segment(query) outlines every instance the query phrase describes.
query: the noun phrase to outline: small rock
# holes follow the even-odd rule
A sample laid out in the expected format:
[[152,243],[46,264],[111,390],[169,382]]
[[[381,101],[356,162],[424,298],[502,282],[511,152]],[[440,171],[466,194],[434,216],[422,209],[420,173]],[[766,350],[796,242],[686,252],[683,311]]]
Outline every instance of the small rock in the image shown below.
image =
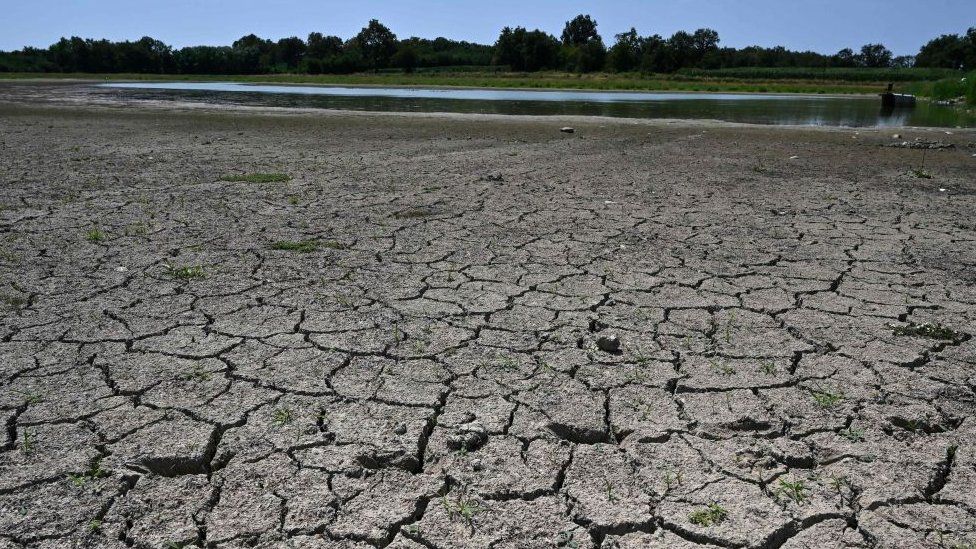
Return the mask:
[[895,134],[891,137],[894,139],[900,139],[902,138],[901,134]]
[[475,459],[471,461],[471,466],[473,471],[481,471],[485,469],[484,464],[482,460],[479,459]]
[[608,336],[603,336],[597,339],[597,345],[599,349],[607,353],[616,354],[620,353],[621,342],[616,335],[612,335]]
[[469,423],[473,422],[476,418],[476,415],[472,412],[468,411],[463,414],[462,419],[462,423]]
[[405,424],[401,423],[394,428],[394,433],[398,435],[401,435],[406,434],[407,430],[407,426]]
[[487,431],[483,426],[478,423],[470,423],[459,426],[456,434],[447,437],[447,445],[449,449],[456,451],[469,451],[477,449],[487,441],[488,436]]
[[563,133],[566,133],[571,134],[575,132],[575,129],[571,127],[564,127],[559,130]]

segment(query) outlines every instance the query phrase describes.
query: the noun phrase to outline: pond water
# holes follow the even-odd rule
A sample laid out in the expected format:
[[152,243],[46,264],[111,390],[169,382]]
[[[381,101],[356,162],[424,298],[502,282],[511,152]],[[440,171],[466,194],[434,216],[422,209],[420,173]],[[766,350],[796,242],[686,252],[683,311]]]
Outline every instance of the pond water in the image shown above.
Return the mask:
[[618,92],[584,91],[549,91],[494,89],[438,89],[277,85],[208,82],[204,83],[182,82],[160,83],[134,82],[99,84],[103,91],[120,94],[125,99],[168,100],[249,105],[338,109],[368,111],[444,112],[521,115],[573,115],[639,118],[708,119],[759,124],[864,127],[905,126],[936,127],[976,127],[976,116],[957,109],[920,102],[915,108],[883,111],[879,97],[766,94]]

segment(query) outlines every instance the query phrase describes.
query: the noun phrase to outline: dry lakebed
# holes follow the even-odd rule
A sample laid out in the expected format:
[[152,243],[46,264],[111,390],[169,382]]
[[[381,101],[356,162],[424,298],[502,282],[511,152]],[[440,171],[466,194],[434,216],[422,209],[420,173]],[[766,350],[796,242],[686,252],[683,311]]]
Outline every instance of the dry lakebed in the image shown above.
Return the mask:
[[0,549],[29,548],[711,548],[975,547],[976,531],[976,135],[971,130],[808,128],[590,118],[368,113],[131,102],[82,93],[70,85],[0,84],[0,451]]

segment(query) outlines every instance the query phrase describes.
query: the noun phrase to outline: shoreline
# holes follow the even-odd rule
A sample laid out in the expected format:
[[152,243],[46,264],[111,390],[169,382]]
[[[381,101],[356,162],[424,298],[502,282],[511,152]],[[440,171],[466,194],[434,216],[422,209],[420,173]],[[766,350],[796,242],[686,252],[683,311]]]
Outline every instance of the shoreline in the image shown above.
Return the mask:
[[[82,84],[78,89],[84,91],[89,80],[67,82],[60,80],[39,83],[19,81],[20,85],[8,86],[7,90],[20,87],[21,95],[4,94],[4,81],[0,79],[0,103],[28,105],[69,105],[74,108],[87,106],[92,107],[139,109],[149,109],[159,112],[184,110],[188,111],[239,112],[256,114],[273,113],[285,115],[324,116],[346,115],[448,118],[468,118],[474,120],[536,120],[561,121],[582,124],[590,123],[659,126],[685,125],[691,127],[741,127],[801,129],[848,132],[922,131],[931,132],[976,132],[976,128],[909,126],[891,126],[871,127],[823,125],[767,124],[696,118],[642,118],[588,115],[541,114],[537,115],[513,114],[400,111],[373,111],[303,107],[286,107],[172,100],[132,100],[113,98],[109,95],[85,93],[54,93],[69,91],[71,86]],[[797,94],[809,97],[829,97],[821,95]],[[113,88],[98,88],[106,91]],[[360,87],[356,86],[335,86],[340,87]],[[766,94],[771,95],[791,95],[787,94]],[[835,96],[841,98],[852,96]]]

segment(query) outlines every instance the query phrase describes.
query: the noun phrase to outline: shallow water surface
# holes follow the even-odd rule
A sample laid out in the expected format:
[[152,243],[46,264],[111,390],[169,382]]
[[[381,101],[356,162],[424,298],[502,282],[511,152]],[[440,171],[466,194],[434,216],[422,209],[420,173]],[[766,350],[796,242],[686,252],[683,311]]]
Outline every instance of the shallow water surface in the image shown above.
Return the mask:
[[125,99],[172,100],[249,105],[322,108],[370,111],[426,112],[538,115],[575,115],[641,118],[703,119],[774,125],[873,127],[896,126],[953,127],[976,127],[976,117],[959,110],[920,102],[916,108],[883,111],[878,97],[768,94],[617,92],[587,91],[549,91],[494,89],[439,89],[278,85],[209,82],[205,83],[183,82],[152,83],[134,82],[100,84],[103,91],[121,94]]

